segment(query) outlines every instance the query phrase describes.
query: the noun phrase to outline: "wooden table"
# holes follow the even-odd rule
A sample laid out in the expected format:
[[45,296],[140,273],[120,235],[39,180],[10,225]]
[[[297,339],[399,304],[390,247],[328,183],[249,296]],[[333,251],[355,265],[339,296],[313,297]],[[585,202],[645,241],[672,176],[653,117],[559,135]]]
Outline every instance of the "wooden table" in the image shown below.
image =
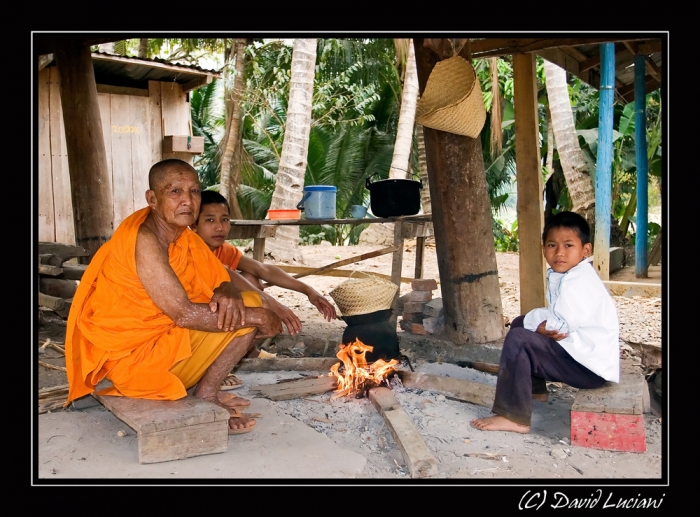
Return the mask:
[[394,237],[393,246],[360,256],[330,264],[318,269],[317,273],[301,273],[293,276],[297,278],[311,274],[321,274],[341,265],[345,265],[389,252],[393,253],[391,281],[400,286],[403,256],[404,240],[416,238],[417,242],[414,278],[422,278],[423,270],[423,260],[425,239],[431,235],[431,214],[385,218],[315,219],[279,220],[232,220],[228,239],[239,239],[254,238],[253,259],[264,262],[265,239],[274,237],[278,226],[331,225],[347,224],[352,225],[367,224],[394,223]]

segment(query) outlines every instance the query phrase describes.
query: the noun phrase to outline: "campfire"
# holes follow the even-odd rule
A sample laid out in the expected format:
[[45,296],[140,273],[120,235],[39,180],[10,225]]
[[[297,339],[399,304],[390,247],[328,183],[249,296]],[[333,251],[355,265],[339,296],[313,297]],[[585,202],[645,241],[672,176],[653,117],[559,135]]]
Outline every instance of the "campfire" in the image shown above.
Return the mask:
[[338,363],[331,367],[331,375],[338,378],[337,388],[332,398],[337,398],[354,394],[358,398],[363,398],[370,389],[381,385],[395,369],[394,367],[400,363],[397,359],[386,361],[379,359],[372,363],[368,364],[365,356],[367,352],[373,352],[373,346],[367,345],[358,339],[351,343],[342,345],[336,356],[342,361],[342,365]]

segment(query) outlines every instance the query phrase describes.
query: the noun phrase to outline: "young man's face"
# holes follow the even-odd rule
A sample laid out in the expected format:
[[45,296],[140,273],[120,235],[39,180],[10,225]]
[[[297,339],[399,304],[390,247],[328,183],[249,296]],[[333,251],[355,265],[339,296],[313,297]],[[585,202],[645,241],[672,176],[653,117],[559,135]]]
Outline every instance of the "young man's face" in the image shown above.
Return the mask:
[[543,247],[543,253],[546,260],[550,267],[556,272],[563,273],[577,265],[585,258],[590,256],[593,247],[590,243],[583,245],[578,233],[574,229],[563,227],[558,227],[550,229]]
[[225,241],[230,229],[230,220],[228,211],[225,205],[220,203],[213,203],[202,206],[199,216],[197,224],[191,227],[204,241],[209,246],[212,251],[221,246]]

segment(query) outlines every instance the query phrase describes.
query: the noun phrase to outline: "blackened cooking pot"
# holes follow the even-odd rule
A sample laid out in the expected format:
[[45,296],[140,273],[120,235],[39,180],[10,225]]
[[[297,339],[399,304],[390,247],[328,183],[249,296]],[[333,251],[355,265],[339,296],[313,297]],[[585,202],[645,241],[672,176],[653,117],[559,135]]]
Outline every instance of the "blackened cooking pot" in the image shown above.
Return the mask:
[[420,209],[420,189],[422,189],[422,181],[418,181],[407,179],[387,179],[370,182],[372,175],[366,179],[366,187],[370,192],[370,205],[373,214],[378,217],[392,217],[406,215],[414,215],[418,213]]

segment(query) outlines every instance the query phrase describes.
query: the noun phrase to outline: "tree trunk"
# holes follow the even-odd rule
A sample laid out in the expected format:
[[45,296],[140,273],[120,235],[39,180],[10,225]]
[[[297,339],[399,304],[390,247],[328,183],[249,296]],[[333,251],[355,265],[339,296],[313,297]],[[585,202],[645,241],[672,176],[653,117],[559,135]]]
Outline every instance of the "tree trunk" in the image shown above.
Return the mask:
[[139,46],[138,57],[141,58],[148,58],[148,49],[149,39],[147,38],[141,38],[139,41]]
[[[450,340],[456,344],[483,343],[501,339],[505,332],[494,243],[491,224],[491,212],[484,167],[481,140],[431,129],[424,127],[426,152],[435,236],[447,333]],[[447,56],[437,54],[423,45],[424,39],[414,39],[420,89],[424,90],[429,76],[437,61]]]
[[572,210],[584,216],[593,229],[595,214],[595,191],[593,183],[587,169],[578,140],[569,96],[565,70],[545,60],[544,65],[546,77],[546,86],[554,135],[557,145],[557,149],[572,202]]
[[426,158],[425,146],[424,129],[422,125],[416,124],[415,129],[417,135],[418,147],[418,158],[419,172],[423,187],[421,190],[421,204],[423,213],[428,214],[432,213],[428,172]]
[[[282,152],[270,209],[294,209],[302,197],[307,163],[311,119],[317,45],[317,39],[295,39],[293,48],[291,68],[290,93]],[[283,260],[293,259],[298,252],[299,228],[291,225],[279,227],[275,238],[267,239],[268,250],[276,257]]]
[[554,135],[552,127],[552,123],[551,112],[549,106],[546,106],[547,132],[547,153],[545,163],[546,173],[547,175],[544,181],[547,182],[554,171],[553,166],[553,158],[555,142],[554,141]]
[[415,116],[418,94],[418,83],[415,60],[415,53],[412,40],[408,39],[408,54],[406,60],[406,71],[402,89],[401,101],[395,145],[388,178],[404,179],[410,176],[409,172],[409,162],[412,146]]
[[113,200],[95,81],[94,71],[89,47],[83,45],[76,39],[57,38],[55,55],[60,77],[60,95],[64,121],[75,229],[76,244],[86,249],[90,254],[89,260],[104,242],[109,239],[113,232]]
[[245,47],[247,43],[246,39],[241,38],[234,41],[236,55],[233,88],[229,88],[230,81],[225,81],[225,97],[227,104],[226,115],[227,119],[226,123],[227,129],[221,161],[220,172],[220,192],[229,202],[232,217],[241,220],[242,216],[237,197],[237,187],[240,182],[241,162],[241,118],[242,96],[245,85],[244,79],[245,65]]

